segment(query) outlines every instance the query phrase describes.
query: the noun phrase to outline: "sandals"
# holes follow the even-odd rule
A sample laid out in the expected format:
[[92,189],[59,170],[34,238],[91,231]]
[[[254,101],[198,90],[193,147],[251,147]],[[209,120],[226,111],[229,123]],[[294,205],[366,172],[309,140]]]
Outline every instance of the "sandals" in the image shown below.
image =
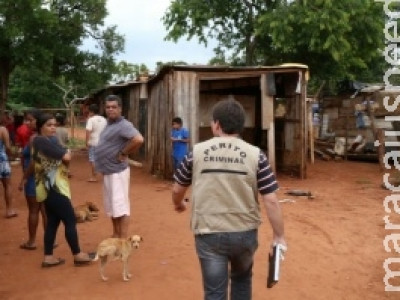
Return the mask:
[[9,214],[4,217],[7,219],[13,218],[18,216],[18,213],[14,212],[14,213]]
[[74,265],[77,266],[82,266],[87,265],[91,263],[95,257],[96,253],[92,252],[88,253],[88,259],[74,259]]
[[42,267],[43,268],[47,268],[56,266],[61,265],[65,263],[65,259],[59,258],[58,259],[58,260],[54,262],[47,262],[43,261],[41,265]]
[[27,250],[35,250],[38,248],[34,245],[31,245],[27,242],[26,242],[20,245],[21,250],[22,249]]

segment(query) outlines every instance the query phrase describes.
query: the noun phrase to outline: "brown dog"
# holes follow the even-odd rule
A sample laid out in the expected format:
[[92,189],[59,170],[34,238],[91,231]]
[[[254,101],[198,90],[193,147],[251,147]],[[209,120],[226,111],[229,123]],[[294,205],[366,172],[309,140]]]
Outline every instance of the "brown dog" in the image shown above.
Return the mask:
[[104,268],[109,257],[112,260],[121,260],[123,263],[123,280],[127,281],[131,278],[131,274],[128,271],[128,261],[133,249],[138,249],[140,244],[143,240],[141,236],[137,235],[133,235],[128,238],[109,238],[102,241],[98,246],[96,255],[93,261],[97,261],[100,257],[100,272],[101,278],[105,281],[109,280],[104,274]]
[[98,208],[93,202],[87,201],[86,203],[75,207],[74,209],[76,220],[79,224],[86,221],[90,221],[94,220],[98,218],[98,213],[99,209]]

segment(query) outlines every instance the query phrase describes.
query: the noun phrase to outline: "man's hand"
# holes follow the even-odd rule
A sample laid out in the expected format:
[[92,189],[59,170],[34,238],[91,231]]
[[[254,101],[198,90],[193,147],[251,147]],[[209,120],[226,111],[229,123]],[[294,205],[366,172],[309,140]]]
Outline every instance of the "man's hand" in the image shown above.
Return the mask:
[[172,201],[176,212],[180,213],[186,210],[188,200],[183,198],[188,187],[182,186],[175,182],[172,189]]
[[128,159],[128,155],[121,151],[119,151],[118,154],[117,158],[119,162],[123,162],[127,160]]
[[185,200],[182,200],[181,203],[180,203],[177,205],[175,205],[175,212],[176,210],[179,214],[180,213],[185,211],[187,207],[186,208],[186,204]]

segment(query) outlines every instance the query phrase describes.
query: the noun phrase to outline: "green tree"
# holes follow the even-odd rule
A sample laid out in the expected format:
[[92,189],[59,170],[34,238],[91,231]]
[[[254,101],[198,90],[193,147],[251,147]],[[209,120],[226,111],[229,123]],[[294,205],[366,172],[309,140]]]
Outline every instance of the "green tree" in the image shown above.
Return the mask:
[[61,94],[58,88],[53,85],[53,79],[45,73],[43,73],[40,69],[17,66],[10,77],[10,84],[7,105],[10,103],[22,104],[31,107],[36,107],[38,108],[60,106],[56,99],[60,99]]
[[274,51],[269,54],[268,50],[263,52],[266,61],[272,60],[276,63],[291,61],[304,63],[308,65],[314,78],[322,79],[363,79],[376,80],[378,74],[381,80],[384,63],[384,59],[381,52],[384,46],[384,18],[382,5],[372,0],[303,0],[280,5],[276,9],[274,13],[268,13],[260,16],[258,29],[256,34],[260,36],[268,36],[271,40]]
[[[113,56],[124,48],[124,38],[117,34],[115,25],[104,29],[104,19],[107,14],[105,6],[105,0],[9,0],[0,0],[0,67],[1,93],[0,110],[4,110],[5,104],[8,98],[8,91],[10,80],[10,76],[17,66],[31,70],[40,70],[43,77],[48,77],[54,80],[62,76],[68,82],[79,83],[79,88],[83,91],[93,88],[100,83],[104,83],[110,78],[115,65]],[[100,54],[91,53],[81,49],[83,39],[92,38],[96,43]]]
[[116,66],[116,68],[113,75],[112,81],[117,82],[123,82],[129,80],[134,80],[136,75],[138,72],[139,66],[131,63],[125,62],[127,61],[121,60],[123,61],[118,62]]
[[369,0],[300,0],[296,1],[282,0],[178,0],[172,2],[163,18],[164,25],[168,31],[166,39],[176,41],[185,35],[189,39],[196,37],[200,43],[207,44],[208,39],[215,39],[219,42],[215,50],[217,56],[212,62],[217,65],[227,62],[233,65],[271,65],[286,62],[295,62],[309,65],[313,77],[320,79],[331,79],[363,77],[371,79],[382,75],[383,59],[381,52],[384,40],[383,34],[384,22],[382,4]]
[[256,63],[255,51],[259,42],[255,34],[257,23],[259,16],[268,11],[273,10],[280,1],[266,0],[180,0],[173,1],[163,17],[164,24],[168,31],[166,38],[168,40],[176,41],[183,36],[187,36],[188,40],[197,37],[200,43],[207,45],[208,39],[216,39],[218,44],[214,51],[219,53],[224,52],[231,52],[231,59],[236,60],[239,58],[238,64],[252,65]]

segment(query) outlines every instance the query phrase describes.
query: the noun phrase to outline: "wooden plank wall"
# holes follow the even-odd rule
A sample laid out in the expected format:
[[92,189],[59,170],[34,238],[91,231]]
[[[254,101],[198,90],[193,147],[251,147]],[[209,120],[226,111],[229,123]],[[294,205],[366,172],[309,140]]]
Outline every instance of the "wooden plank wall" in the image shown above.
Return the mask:
[[275,80],[273,76],[269,76],[267,72],[266,74],[262,74],[260,79],[262,108],[262,129],[267,131],[268,137],[268,159],[272,169],[275,174],[276,172],[276,157],[275,148],[276,150],[275,141],[275,135],[274,112],[274,95],[273,97],[274,92],[268,89],[272,86],[267,80]]
[[174,80],[173,87],[174,85],[173,102],[173,111],[174,117],[177,116],[181,117],[183,121],[183,126],[189,130],[190,134],[190,149],[198,141],[199,137],[199,84],[197,74],[194,72],[184,72],[180,71],[174,73]]
[[166,137],[165,133],[167,124],[168,114],[168,107],[167,105],[169,101],[168,96],[168,85],[169,75],[167,74],[164,78],[155,84],[152,88],[148,100],[148,114],[146,144],[146,157],[149,164],[148,166],[152,174],[162,175],[162,170],[165,169],[165,153]]
[[135,127],[138,127],[139,121],[139,110],[140,90],[140,85],[134,85],[129,88],[128,95],[129,99],[128,100],[128,107],[127,112],[128,110],[127,116],[126,116],[129,121],[132,122]]
[[148,115],[146,144],[146,155],[150,171],[155,174],[163,178],[170,178],[172,175],[172,159],[170,133],[172,126],[171,122],[173,117],[178,116],[182,118],[184,127],[188,129],[190,133],[190,147],[198,140],[198,113],[197,109],[198,105],[198,82],[196,72],[172,72],[164,76],[163,79],[153,85],[151,89],[148,101]]

